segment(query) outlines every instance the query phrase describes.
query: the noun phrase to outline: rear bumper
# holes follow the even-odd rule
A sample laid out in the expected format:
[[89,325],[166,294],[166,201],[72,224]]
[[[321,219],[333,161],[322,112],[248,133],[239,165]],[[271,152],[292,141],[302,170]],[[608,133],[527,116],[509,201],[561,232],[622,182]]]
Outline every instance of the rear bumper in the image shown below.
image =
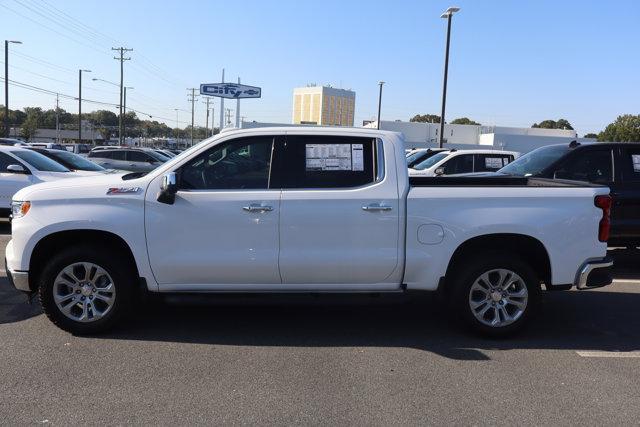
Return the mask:
[[606,286],[612,283],[613,279],[613,260],[607,256],[606,258],[589,260],[584,263],[577,272],[574,284],[576,288],[581,290]]

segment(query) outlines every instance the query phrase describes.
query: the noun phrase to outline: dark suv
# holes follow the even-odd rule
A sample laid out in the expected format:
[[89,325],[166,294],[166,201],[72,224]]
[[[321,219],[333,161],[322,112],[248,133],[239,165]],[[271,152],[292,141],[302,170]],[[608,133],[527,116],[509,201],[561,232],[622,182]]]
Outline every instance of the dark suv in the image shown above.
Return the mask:
[[612,221],[609,246],[640,247],[640,143],[604,143],[604,142],[581,144],[574,142],[570,144],[541,147],[524,155],[498,171],[499,174],[526,176],[584,181],[605,185],[610,188],[613,201],[611,217]]

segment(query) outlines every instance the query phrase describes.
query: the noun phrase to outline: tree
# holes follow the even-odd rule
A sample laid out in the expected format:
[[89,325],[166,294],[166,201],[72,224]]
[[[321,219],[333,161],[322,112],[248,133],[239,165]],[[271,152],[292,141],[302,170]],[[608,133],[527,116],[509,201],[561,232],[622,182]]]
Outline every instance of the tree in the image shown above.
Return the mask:
[[625,114],[617,117],[615,121],[607,126],[598,136],[598,141],[623,142],[640,142],[640,115]]
[[588,133],[583,136],[584,138],[597,139],[598,137],[598,135],[594,133]]
[[21,126],[21,136],[27,141],[31,140],[36,134],[40,124],[42,114],[42,110],[39,108],[25,108],[26,118]]
[[481,124],[470,119],[466,117],[461,117],[463,118],[458,118],[451,121],[451,124],[470,125],[481,125]]
[[548,119],[543,121],[539,123],[535,123],[531,126],[532,128],[555,129],[562,129],[573,130],[573,128],[569,121],[565,119],[560,119],[557,121]]
[[410,119],[410,122],[431,123],[440,123],[440,116],[432,114],[429,114],[421,115],[418,114],[416,115]]

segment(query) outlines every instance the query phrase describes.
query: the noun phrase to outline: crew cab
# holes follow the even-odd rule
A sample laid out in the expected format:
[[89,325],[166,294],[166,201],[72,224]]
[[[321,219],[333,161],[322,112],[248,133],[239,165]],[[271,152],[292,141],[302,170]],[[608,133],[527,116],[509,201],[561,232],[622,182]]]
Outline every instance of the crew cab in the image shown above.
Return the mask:
[[476,172],[486,172],[497,171],[515,159],[519,154],[515,152],[498,150],[462,150],[452,149],[450,150],[440,151],[427,157],[423,160],[419,162],[412,162],[408,164],[409,170],[409,176],[434,176],[451,175]]
[[365,129],[290,127],[234,130],[207,139],[148,173],[76,179],[32,186],[15,194],[13,204],[12,239],[6,247],[6,263],[9,279],[18,290],[38,294],[44,311],[58,327],[79,335],[107,330],[128,311],[138,290],[161,293],[288,292],[376,293],[437,290],[448,303],[447,307],[478,332],[494,335],[509,334],[524,325],[538,305],[542,287],[548,290],[604,286],[611,282],[611,262],[606,256],[610,189],[592,184],[527,178],[408,178],[402,135],[393,132]]

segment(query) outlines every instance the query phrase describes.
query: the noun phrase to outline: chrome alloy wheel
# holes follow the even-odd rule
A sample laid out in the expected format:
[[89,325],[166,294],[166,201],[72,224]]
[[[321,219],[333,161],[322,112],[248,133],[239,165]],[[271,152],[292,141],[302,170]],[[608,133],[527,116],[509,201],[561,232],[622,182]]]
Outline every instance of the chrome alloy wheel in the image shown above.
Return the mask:
[[102,267],[90,262],[77,262],[67,266],[57,275],[53,287],[53,296],[58,309],[67,317],[75,321],[86,323],[95,321],[106,315],[112,308],[115,301],[116,291],[112,278]]
[[470,289],[468,302],[472,312],[477,320],[488,326],[497,328],[507,326],[518,320],[526,310],[528,299],[528,290],[524,281],[519,275],[509,269],[494,269],[484,273],[477,278]]

